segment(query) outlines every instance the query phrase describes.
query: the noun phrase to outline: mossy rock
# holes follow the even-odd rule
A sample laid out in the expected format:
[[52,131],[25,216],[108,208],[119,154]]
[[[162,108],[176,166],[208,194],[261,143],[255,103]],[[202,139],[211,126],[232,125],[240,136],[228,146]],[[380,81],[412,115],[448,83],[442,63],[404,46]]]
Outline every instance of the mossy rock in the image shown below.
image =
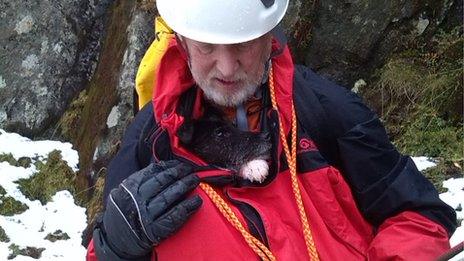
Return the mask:
[[0,215],[9,216],[11,216],[25,212],[28,208],[28,206],[18,201],[11,197],[3,197],[5,198],[0,198]]
[[6,154],[4,153],[2,154],[0,154],[0,162],[6,162],[13,166],[16,166],[18,163],[11,153]]
[[66,240],[70,239],[69,235],[60,230],[56,230],[55,232],[47,234],[47,235],[44,239],[48,240],[52,242],[55,242],[59,240]]
[[464,64],[462,53],[464,46],[462,28],[458,27],[446,32],[442,30],[437,32],[429,42],[418,42],[407,49],[397,53],[388,59],[384,66],[376,72],[373,84],[367,89],[363,90],[362,94],[380,115],[392,139],[402,152],[408,154],[416,156],[441,157],[455,162],[463,159],[464,133],[462,121],[463,83],[464,72],[462,68]]
[[11,165],[13,166],[20,167],[28,168],[30,167],[32,162],[31,158],[27,157],[20,157],[17,161],[10,152],[7,154],[0,154],[0,162],[7,162]]
[[28,157],[20,157],[17,162],[18,162],[18,167],[28,168],[30,167],[32,163],[32,159]]
[[0,242],[2,242],[6,243],[10,242],[10,240],[3,228],[0,225]]
[[462,171],[464,159],[464,127],[462,122],[463,112],[463,81],[464,73],[462,69],[464,64],[462,53],[464,46],[462,26],[447,31],[441,30],[436,31],[432,38],[424,39],[416,38],[386,60],[385,65],[377,71],[371,79],[368,88],[361,89],[361,94],[380,116],[393,142],[402,153],[414,156],[425,156],[437,159],[437,166],[423,171],[424,175],[432,182],[439,192],[447,191],[442,186],[443,181],[452,177],[462,176]]
[[10,260],[18,256],[19,255],[28,256],[32,258],[37,259],[41,258],[42,252],[46,249],[44,248],[29,247],[29,246],[22,248],[19,246],[15,244],[12,244],[8,247],[11,252],[8,257],[8,260]]
[[56,192],[63,190],[69,190],[73,196],[75,192],[74,185],[75,174],[72,169],[68,166],[67,162],[62,159],[61,152],[57,150],[55,150],[49,153],[45,163],[38,161],[35,164],[38,172],[28,179],[21,179],[14,182],[20,185],[19,186],[20,191],[28,198],[31,200],[39,200],[44,205],[51,200],[52,196],[56,194]]
[[71,141],[75,141],[77,137],[78,133],[79,127],[78,125],[82,115],[82,111],[88,99],[87,90],[83,90],[76,99],[72,101],[70,105],[63,115],[59,122],[60,129],[63,136],[67,139]]
[[13,215],[22,213],[28,209],[28,206],[19,201],[15,200],[13,197],[7,196],[6,197],[6,192],[4,188],[0,185],[0,215],[7,216],[13,216]]

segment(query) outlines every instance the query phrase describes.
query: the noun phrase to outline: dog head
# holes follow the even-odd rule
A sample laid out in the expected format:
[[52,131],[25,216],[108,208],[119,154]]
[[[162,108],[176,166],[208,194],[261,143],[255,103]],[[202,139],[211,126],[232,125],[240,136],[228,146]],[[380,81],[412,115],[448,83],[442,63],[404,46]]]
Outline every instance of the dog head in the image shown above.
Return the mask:
[[206,117],[195,120],[186,120],[176,133],[180,141],[183,146],[197,155],[210,164],[213,164],[220,167],[232,169],[238,171],[242,165],[253,160],[260,159],[265,160],[269,158],[271,146],[269,135],[261,133],[255,133],[247,131],[242,131],[215,115],[207,115]]

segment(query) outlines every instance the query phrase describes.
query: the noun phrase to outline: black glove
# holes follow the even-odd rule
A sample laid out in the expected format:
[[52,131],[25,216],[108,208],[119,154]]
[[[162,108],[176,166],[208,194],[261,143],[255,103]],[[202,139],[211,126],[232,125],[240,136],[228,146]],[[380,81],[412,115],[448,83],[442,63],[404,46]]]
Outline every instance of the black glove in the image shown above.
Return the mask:
[[94,231],[93,236],[95,251],[100,261],[109,260],[149,260],[152,248],[179,229],[200,206],[202,201],[198,195],[185,199],[186,195],[199,184],[199,178],[192,173],[191,167],[178,161],[170,161],[157,164],[152,164],[128,177],[116,188],[111,191],[107,203],[105,212],[103,213],[102,222]]

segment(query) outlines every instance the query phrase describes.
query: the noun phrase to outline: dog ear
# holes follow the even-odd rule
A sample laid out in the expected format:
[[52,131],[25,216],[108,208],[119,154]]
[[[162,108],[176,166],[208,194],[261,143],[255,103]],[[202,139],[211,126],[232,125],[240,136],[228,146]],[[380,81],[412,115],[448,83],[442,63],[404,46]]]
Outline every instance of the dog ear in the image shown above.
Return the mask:
[[189,144],[192,142],[194,129],[194,125],[192,121],[190,120],[185,120],[183,124],[179,127],[177,131],[177,135],[180,140],[183,144]]

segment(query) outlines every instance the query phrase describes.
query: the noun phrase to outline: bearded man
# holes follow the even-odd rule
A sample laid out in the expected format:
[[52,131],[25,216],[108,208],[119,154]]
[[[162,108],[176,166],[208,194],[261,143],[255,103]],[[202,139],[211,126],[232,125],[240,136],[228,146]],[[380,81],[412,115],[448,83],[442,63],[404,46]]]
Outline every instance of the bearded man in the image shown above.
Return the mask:
[[[152,102],[140,111],[126,133],[121,149],[109,166],[105,188],[105,208],[88,250],[87,260],[339,260],[432,260],[449,248],[448,239],[456,227],[455,212],[439,199],[437,191],[417,169],[410,158],[399,153],[390,142],[380,120],[355,94],[320,77],[306,67],[295,66],[278,26],[287,9],[288,0],[233,0],[228,1],[206,0],[199,1],[157,0],[157,7],[163,19],[176,33],[161,61]],[[261,182],[243,179],[231,170],[211,166],[182,146],[176,132],[185,120],[201,118],[207,105],[220,109],[239,130],[269,133],[272,145],[268,176]]]

